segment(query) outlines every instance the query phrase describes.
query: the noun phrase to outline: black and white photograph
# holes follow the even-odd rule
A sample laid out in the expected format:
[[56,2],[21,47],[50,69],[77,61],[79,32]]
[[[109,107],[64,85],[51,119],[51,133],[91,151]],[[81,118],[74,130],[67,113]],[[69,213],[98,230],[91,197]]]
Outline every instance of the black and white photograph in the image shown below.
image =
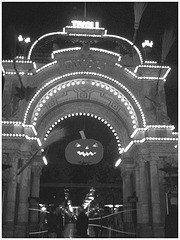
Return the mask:
[[178,1],[65,1],[1,1],[1,27],[2,40],[1,49],[2,103],[1,108],[2,192],[1,199],[2,213],[1,238],[149,238],[178,238],[178,6]]

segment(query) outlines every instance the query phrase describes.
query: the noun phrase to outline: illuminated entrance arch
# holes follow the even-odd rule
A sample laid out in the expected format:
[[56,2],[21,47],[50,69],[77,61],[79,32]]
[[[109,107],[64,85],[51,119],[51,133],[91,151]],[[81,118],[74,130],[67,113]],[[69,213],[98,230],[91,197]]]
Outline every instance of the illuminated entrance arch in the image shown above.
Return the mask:
[[[7,184],[3,186],[4,200],[3,205],[3,237],[25,237],[26,229],[29,220],[33,229],[37,224],[38,214],[34,213],[28,214],[28,207],[38,208],[39,191],[41,170],[44,165],[42,154],[43,147],[54,133],[57,126],[68,119],[83,116],[96,119],[110,129],[116,140],[117,151],[121,155],[122,161],[119,167],[121,176],[123,180],[123,201],[125,205],[136,193],[137,207],[137,228],[139,237],[164,237],[164,232],[166,208],[164,182],[165,175],[159,171],[169,164],[177,167],[177,133],[173,132],[174,126],[169,125],[165,100],[164,84],[170,70],[169,66],[160,66],[156,61],[145,61],[139,49],[129,40],[119,36],[108,35],[106,30],[97,24],[91,25],[84,23],[83,28],[79,28],[80,25],[65,27],[62,32],[55,32],[43,35],[32,44],[27,59],[21,56],[16,57],[16,65],[25,87],[25,99],[14,68],[12,60],[3,60],[3,71],[5,82],[3,97],[3,112],[2,133],[3,139],[2,146],[4,163],[11,168],[6,169],[3,178]],[[157,79],[159,84],[159,93],[156,97],[153,93],[157,85]],[[29,160],[33,157],[33,161],[29,165]],[[111,45],[111,49],[105,47]],[[129,219],[125,218],[127,223]]]

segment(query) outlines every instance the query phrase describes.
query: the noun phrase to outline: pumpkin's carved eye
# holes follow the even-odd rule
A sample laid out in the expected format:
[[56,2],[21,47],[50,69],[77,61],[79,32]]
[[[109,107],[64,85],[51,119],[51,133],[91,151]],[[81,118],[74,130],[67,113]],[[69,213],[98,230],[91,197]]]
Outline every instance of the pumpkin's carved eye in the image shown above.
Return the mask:
[[78,143],[77,142],[75,146],[77,147],[77,148],[82,146]]
[[96,143],[92,145],[94,146],[92,147],[98,147],[98,144]]

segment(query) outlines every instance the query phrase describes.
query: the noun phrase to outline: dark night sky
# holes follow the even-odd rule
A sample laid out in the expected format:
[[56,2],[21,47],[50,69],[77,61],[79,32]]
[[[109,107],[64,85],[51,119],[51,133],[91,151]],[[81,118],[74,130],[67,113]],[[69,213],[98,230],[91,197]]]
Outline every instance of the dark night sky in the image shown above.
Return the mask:
[[[71,20],[76,19],[83,18],[84,14],[84,2],[81,1],[77,2],[32,2],[10,2],[2,1],[2,19],[3,59],[9,59],[9,53],[6,38],[6,29],[9,24],[13,24],[18,34],[30,36],[33,42],[39,37],[44,34],[55,31],[62,31],[64,26],[71,25]],[[166,59],[165,64],[169,65],[172,69],[165,84],[165,88],[167,97],[168,114],[171,119],[171,123],[175,125],[177,131],[178,93],[177,66],[177,44],[178,6],[178,2],[149,2],[142,17],[137,35],[136,45],[141,49],[141,43],[146,39],[153,40],[154,44],[154,48],[157,53],[161,55],[161,41],[164,29],[173,26],[176,37],[176,39]],[[120,1],[112,2],[95,1],[86,3],[86,12],[88,18],[97,20],[100,22],[100,26],[106,28],[109,34],[119,35],[120,36],[125,37],[132,41],[134,24],[134,17],[133,2],[122,2]]]

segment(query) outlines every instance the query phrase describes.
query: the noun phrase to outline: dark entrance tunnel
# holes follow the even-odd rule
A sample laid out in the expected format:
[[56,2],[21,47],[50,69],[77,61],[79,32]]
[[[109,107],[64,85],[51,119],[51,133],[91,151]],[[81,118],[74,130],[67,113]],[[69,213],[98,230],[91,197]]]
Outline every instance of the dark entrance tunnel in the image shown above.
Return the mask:
[[[74,206],[81,205],[83,200],[91,187],[96,188],[96,200],[106,204],[113,201],[112,193],[116,195],[116,201],[120,202],[122,198],[122,183],[120,169],[114,166],[119,155],[118,152],[118,148],[115,136],[107,125],[97,119],[85,116],[77,116],[68,118],[58,125],[57,128],[62,128],[68,129],[68,134],[62,139],[56,142],[55,142],[45,149],[46,157],[49,165],[44,166],[42,170],[40,193],[40,201],[43,203],[61,204],[64,200],[65,197],[64,192],[65,188],[69,190],[69,198],[71,199]],[[104,151],[103,158],[99,163],[92,165],[75,165],[70,163],[66,160],[65,151],[67,145],[71,142],[77,139],[81,139],[81,135],[79,131],[83,130],[83,131],[87,139],[94,139],[98,141],[103,145]]]

